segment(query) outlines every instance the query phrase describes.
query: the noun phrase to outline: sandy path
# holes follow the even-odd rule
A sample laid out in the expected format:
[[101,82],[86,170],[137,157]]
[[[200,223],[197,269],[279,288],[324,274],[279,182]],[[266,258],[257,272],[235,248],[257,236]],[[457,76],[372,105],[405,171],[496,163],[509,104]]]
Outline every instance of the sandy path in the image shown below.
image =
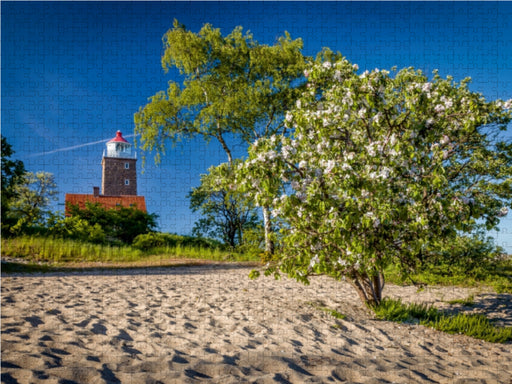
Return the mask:
[[[247,277],[249,268],[201,267],[168,269],[134,270],[119,272],[2,276],[2,315],[2,383],[183,383],[205,381],[217,383],[322,383],[337,382],[372,383],[512,383],[512,344],[493,344],[457,335],[449,335],[417,325],[405,325],[373,320],[364,311],[350,285],[327,278],[315,278],[309,287],[288,279],[261,278],[252,282]],[[417,295],[415,287],[387,287],[386,294],[412,301],[434,302],[441,305],[441,300],[467,297],[473,290],[457,288],[428,288]],[[511,295],[477,295],[481,309],[508,325],[512,322]],[[335,319],[318,307],[327,307],[348,315],[346,320]]]

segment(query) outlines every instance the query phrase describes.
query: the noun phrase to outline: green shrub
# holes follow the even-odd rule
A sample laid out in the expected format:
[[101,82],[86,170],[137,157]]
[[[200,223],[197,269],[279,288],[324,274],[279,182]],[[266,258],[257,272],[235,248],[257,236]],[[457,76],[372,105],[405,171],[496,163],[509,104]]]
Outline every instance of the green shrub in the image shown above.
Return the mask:
[[61,217],[53,214],[48,220],[47,225],[47,233],[45,234],[55,237],[85,241],[98,244],[105,243],[106,239],[105,233],[99,224],[92,225],[85,220],[75,216]]
[[501,247],[496,246],[493,239],[481,233],[467,235],[459,235],[455,239],[444,245],[438,250],[428,255],[425,262],[421,266],[420,271],[431,271],[439,275],[456,275],[465,274],[474,277],[479,277],[497,261],[501,259],[504,251]]
[[141,234],[134,238],[132,245],[135,248],[145,251],[155,250],[161,248],[189,247],[215,249],[221,246],[219,242],[211,239],[177,235],[173,234],[162,233],[152,232],[154,233]]

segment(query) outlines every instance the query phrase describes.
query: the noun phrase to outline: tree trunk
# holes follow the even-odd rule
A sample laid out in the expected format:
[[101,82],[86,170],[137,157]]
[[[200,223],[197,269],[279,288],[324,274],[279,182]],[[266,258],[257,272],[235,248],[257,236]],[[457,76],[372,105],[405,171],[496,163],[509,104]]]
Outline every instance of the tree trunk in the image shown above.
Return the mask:
[[382,293],[384,285],[384,275],[380,272],[371,278],[367,273],[361,274],[357,274],[352,280],[352,284],[356,290],[362,302],[366,304],[369,308],[379,305],[382,300]]
[[270,255],[274,254],[274,243],[272,237],[272,229],[270,217],[270,212],[269,208],[264,206],[265,207],[262,207],[263,212],[264,224],[265,246],[265,252]]

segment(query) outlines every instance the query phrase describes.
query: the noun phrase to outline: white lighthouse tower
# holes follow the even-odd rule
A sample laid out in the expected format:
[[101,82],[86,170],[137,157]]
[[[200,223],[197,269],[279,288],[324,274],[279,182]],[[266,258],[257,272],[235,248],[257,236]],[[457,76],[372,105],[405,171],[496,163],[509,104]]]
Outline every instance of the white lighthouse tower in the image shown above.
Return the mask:
[[123,138],[121,131],[117,130],[115,138],[107,142],[106,149],[103,154],[102,163],[102,195],[107,196],[137,195],[136,158],[136,154],[132,150],[132,146],[128,141]]

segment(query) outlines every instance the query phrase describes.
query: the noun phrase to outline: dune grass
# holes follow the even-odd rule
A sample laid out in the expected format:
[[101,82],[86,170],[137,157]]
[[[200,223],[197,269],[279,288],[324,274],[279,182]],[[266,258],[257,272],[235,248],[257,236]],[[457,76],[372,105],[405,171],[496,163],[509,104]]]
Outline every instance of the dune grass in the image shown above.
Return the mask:
[[495,327],[488,318],[481,314],[468,314],[464,313],[452,314],[448,314],[441,311],[432,306],[412,303],[406,304],[397,299],[384,298],[380,305],[372,308],[377,318],[384,320],[400,322],[410,322],[417,323],[451,334],[462,334],[479,339],[495,343],[504,343],[512,340],[512,327]]
[[189,259],[238,262],[247,261],[257,261],[254,256],[230,252],[214,248],[205,248],[189,246],[162,247],[144,251],[128,246],[115,246],[89,243],[71,240],[26,236],[2,239],[2,256],[19,259],[29,263],[45,263],[57,265],[84,263],[134,263],[152,265],[167,259]]

